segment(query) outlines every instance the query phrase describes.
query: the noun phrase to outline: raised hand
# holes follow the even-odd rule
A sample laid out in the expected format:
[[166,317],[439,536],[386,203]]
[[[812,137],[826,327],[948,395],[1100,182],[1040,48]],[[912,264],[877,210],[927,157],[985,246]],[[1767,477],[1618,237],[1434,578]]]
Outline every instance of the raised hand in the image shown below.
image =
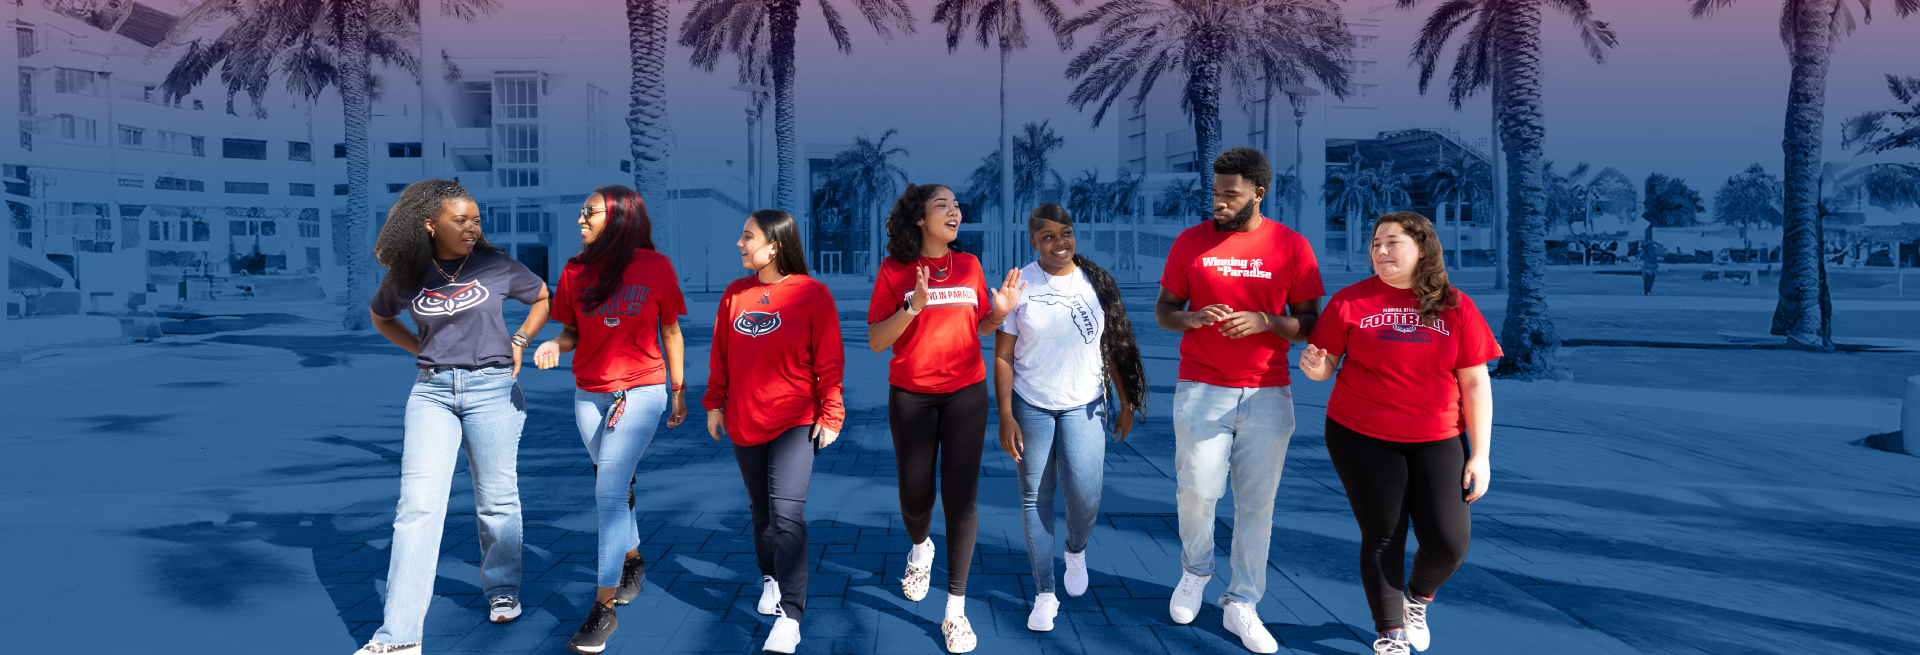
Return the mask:
[[929,292],[928,287],[930,275],[930,269],[925,266],[916,266],[916,282],[912,296],[908,299],[909,309],[917,313],[925,308],[929,300]]
[[993,310],[998,313],[1003,314],[1010,312],[1013,307],[1019,300],[1026,285],[1021,280],[1021,271],[1017,269],[1010,269],[1002,286],[995,290],[991,291]]

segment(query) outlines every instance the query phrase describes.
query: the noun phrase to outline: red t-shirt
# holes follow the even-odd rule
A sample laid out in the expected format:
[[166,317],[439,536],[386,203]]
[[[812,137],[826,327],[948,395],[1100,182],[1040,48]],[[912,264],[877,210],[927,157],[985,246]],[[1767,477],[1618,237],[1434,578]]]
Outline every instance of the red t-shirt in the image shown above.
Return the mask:
[[574,327],[580,337],[571,362],[578,388],[587,392],[603,393],[668,382],[659,337],[659,325],[673,322],[687,311],[671,261],[653,250],[637,249],[623,275],[620,288],[592,312],[587,312],[579,297],[598,282],[598,274],[570,261],[563,269],[554,299],[551,319]]
[[1344,355],[1327,408],[1328,417],[1362,434],[1391,441],[1416,442],[1443,440],[1461,434],[1466,428],[1455,370],[1481,365],[1503,354],[1483,315],[1469,297],[1455,288],[1456,307],[1442,312],[1432,326],[1419,323],[1418,302],[1412,290],[1393,288],[1374,276],[1334,293],[1324,309],[1309,341],[1335,357]]
[[[991,310],[991,301],[979,263],[973,256],[955,251],[948,258],[932,259],[920,257],[917,264],[903,264],[891,257],[883,258],[870,302],[868,323],[878,323],[893,315],[916,286],[916,266],[929,266],[931,276],[928,283],[929,301],[892,346],[894,355],[890,361],[889,384],[906,390],[923,393],[949,393],[986,379],[981,341],[976,328]],[[949,266],[943,277],[937,264]]]
[[711,370],[703,405],[708,409],[724,409],[726,432],[735,445],[750,446],[767,443],[793,427],[817,423],[836,432],[841,430],[845,412],[842,400],[843,349],[837,311],[829,287],[808,276],[795,274],[768,286],[752,275],[734,281],[725,290],[718,306],[710,356]]
[[[1324,295],[1319,268],[1308,240],[1275,220],[1264,219],[1258,228],[1246,233],[1215,231],[1211,219],[1182,231],[1170,248],[1160,286],[1175,296],[1187,299],[1187,312],[1215,304],[1224,304],[1234,311],[1256,311],[1285,315],[1289,304],[1308,301]],[[1237,339],[1224,336],[1216,325],[1186,331],[1181,338],[1179,379],[1224,387],[1246,388],[1288,386],[1288,341],[1269,331]]]

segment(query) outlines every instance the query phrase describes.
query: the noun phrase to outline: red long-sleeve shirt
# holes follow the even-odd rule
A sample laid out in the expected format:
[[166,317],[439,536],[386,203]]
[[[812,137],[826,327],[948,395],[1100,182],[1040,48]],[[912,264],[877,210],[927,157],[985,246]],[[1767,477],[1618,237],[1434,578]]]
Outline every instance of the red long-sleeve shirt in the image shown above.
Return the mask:
[[844,356],[837,311],[829,288],[808,276],[795,274],[771,285],[760,283],[755,275],[733,281],[724,291],[717,312],[711,352],[711,371],[703,404],[708,409],[724,408],[725,429],[733,442],[746,447],[768,442],[792,427],[816,423],[839,432],[845,417],[842,395]]

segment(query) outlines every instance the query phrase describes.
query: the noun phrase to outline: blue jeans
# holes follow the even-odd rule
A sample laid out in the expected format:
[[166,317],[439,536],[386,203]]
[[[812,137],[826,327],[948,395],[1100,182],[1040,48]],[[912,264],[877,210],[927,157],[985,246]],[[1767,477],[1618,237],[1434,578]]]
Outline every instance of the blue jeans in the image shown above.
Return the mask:
[[618,587],[626,555],[640,544],[634,515],[627,502],[631,481],[638,463],[652,440],[668,401],[666,384],[639,386],[626,392],[626,408],[611,432],[606,429],[606,416],[617,395],[613,393],[596,393],[576,389],[574,404],[577,426],[596,469],[595,498],[598,520],[598,552],[597,587]]
[[419,643],[434,584],[456,455],[464,443],[472,481],[481,558],[479,583],[486,597],[517,596],[522,574],[522,508],[517,489],[517,447],[525,419],[525,397],[507,366],[474,369],[421,369],[405,407],[400,493],[394,527],[383,625],[372,638],[387,644]]
[[1066,552],[1083,552],[1097,519],[1101,499],[1105,444],[1104,422],[1107,412],[1104,398],[1068,410],[1050,410],[1033,406],[1017,393],[1012,394],[1011,411],[1022,435],[1022,455],[1016,469],[1021,491],[1022,524],[1038,593],[1054,592],[1053,560],[1055,527],[1054,497],[1057,485],[1065,488],[1067,524]]
[[1272,512],[1295,419],[1290,387],[1231,388],[1180,380],[1176,386],[1173,413],[1176,436],[1177,510],[1183,547],[1181,561],[1184,571],[1203,576],[1214,575],[1216,505],[1231,481],[1235,508],[1230,557],[1231,575],[1223,600],[1255,604],[1263,597],[1272,526]]

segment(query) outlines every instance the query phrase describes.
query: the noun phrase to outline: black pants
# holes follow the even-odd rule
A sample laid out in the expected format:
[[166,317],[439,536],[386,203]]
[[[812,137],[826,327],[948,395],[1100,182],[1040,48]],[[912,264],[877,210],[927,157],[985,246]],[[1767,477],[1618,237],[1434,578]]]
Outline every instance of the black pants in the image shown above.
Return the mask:
[[898,485],[903,521],[914,544],[928,539],[935,500],[935,477],[938,472],[939,494],[946,520],[946,549],[949,570],[948,593],[964,596],[977,532],[977,487],[990,401],[985,380],[947,394],[918,393],[890,386],[889,417],[898,471]]
[[1651,272],[1643,272],[1643,295],[1649,295],[1654,285],[1656,275]]
[[772,441],[754,446],[734,445],[734,453],[749,495],[756,555],[761,574],[776,578],[782,594],[781,605],[786,617],[799,621],[805,609],[809,571],[809,557],[806,523],[803,513],[814,460],[814,451],[810,435],[813,426],[809,424],[788,429]]
[[[1403,592],[1430,598],[1458,570],[1467,552],[1471,533],[1470,511],[1462,484],[1468,444],[1462,436],[1431,442],[1405,443],[1373,438],[1352,430],[1329,418],[1326,422],[1326,446],[1332,464],[1342,482],[1361,533],[1360,562],[1361,576],[1378,632],[1403,628]],[[1419,543],[1410,580],[1404,572],[1405,548],[1409,518]]]

